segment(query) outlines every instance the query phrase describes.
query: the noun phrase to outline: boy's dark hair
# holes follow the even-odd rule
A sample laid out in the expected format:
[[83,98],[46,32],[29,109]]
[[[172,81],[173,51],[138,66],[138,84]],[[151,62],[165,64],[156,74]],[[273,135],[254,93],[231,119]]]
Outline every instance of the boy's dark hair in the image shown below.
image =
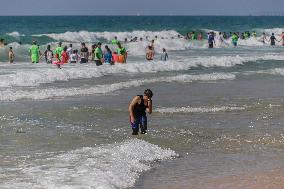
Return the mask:
[[67,51],[67,47],[66,45],[63,49],[63,51]]
[[9,47],[10,50],[12,50],[12,47]]
[[144,92],[144,96],[145,94],[148,98],[152,98],[153,97],[153,93],[150,89],[146,89]]

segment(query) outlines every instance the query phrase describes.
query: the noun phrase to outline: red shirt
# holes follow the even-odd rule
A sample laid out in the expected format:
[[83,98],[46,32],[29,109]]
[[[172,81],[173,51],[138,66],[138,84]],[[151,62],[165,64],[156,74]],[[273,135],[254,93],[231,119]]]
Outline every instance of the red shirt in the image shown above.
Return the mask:
[[68,63],[69,57],[68,53],[64,51],[62,53],[62,63]]

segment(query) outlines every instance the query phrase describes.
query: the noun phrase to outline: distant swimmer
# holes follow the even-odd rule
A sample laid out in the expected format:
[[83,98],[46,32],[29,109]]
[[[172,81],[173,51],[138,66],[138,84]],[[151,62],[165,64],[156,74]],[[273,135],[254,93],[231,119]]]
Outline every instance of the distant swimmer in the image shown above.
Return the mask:
[[70,58],[70,54],[71,55],[73,51],[73,47],[72,46],[74,45],[70,44],[69,43],[69,47],[68,47],[66,52],[67,52]]
[[200,42],[201,41],[203,40],[203,36],[202,33],[199,33],[197,38]]
[[196,34],[194,31],[191,33],[191,40],[196,40],[197,39]]
[[[278,41],[275,36],[273,32],[268,42],[270,42],[271,47],[272,46],[275,46],[276,42],[275,44],[275,41]],[[280,42],[280,41],[279,40],[279,42]]]
[[208,46],[209,48],[213,48],[214,46],[215,44],[216,46],[214,36],[214,32],[210,32],[208,35]]
[[94,60],[97,66],[98,66],[102,65],[103,61],[103,53],[101,48],[101,44],[100,41],[97,45],[97,48],[95,49]]
[[36,41],[33,41],[31,48],[30,47],[29,51],[31,58],[31,62],[34,63],[39,63],[39,61],[41,53],[40,54],[39,46],[38,46]]
[[220,33],[216,36],[217,40],[218,41],[220,46],[224,46],[225,40],[223,36],[222,32],[218,32]]
[[263,32],[261,38],[260,36],[260,41],[264,44],[265,44],[267,40],[265,32]]
[[236,47],[237,47],[238,43],[237,45],[239,37],[238,36],[236,33],[234,33],[231,38],[233,46]]
[[8,57],[10,65],[11,64],[14,62],[15,55],[12,49],[12,47],[9,47]]
[[257,34],[254,30],[252,33],[252,37],[256,38],[257,36]]
[[112,63],[113,65],[114,60],[113,62],[113,57],[112,52],[108,46],[106,44],[105,46],[104,59],[104,63],[107,64],[111,65]]
[[138,38],[139,37],[135,37],[131,39],[130,42],[137,42]]
[[149,62],[150,61],[154,59],[154,54],[153,47],[152,46],[148,46],[146,54],[146,58]]
[[61,62],[61,57],[63,50],[62,46],[62,42],[60,42],[59,41],[58,46],[54,51],[54,55],[57,55],[58,58]]
[[152,112],[152,101],[153,93],[150,89],[146,89],[144,92],[144,95],[138,95],[135,97],[133,99],[130,104],[128,109],[130,114],[130,121],[132,129],[133,130],[132,135],[138,135],[139,129],[140,126],[141,134],[146,134],[147,132],[147,119],[146,110],[150,115]]
[[161,61],[167,61],[168,57],[168,53],[167,53],[165,48],[163,48],[162,51],[161,57]]
[[119,58],[119,61],[117,62],[122,63],[126,63],[127,57],[127,52],[125,48],[123,47],[122,47],[121,43],[118,43],[117,53]]
[[4,48],[5,47],[5,43],[4,39],[1,38],[0,41],[0,48]]
[[66,45],[63,49],[61,56],[62,58],[62,63],[64,64],[68,63],[70,55],[69,57],[69,55],[67,51],[67,50],[68,49]]
[[79,61],[78,50],[73,50],[72,54],[70,56],[70,63],[77,63]]
[[113,40],[111,42],[113,45],[117,45],[119,42],[117,38],[117,36],[115,36]]
[[91,47],[90,58],[91,61],[95,61],[94,60],[95,49],[97,48],[97,44],[93,44]]
[[283,31],[281,35],[281,39],[280,42],[282,39],[282,46],[284,46],[284,33]]
[[88,62],[89,54],[88,48],[86,47],[85,43],[81,43],[80,57],[81,57],[80,63],[82,64],[83,63],[87,63]]
[[48,44],[47,48],[44,53],[45,59],[47,64],[51,64],[52,63],[53,53],[51,49],[51,46],[49,45]]

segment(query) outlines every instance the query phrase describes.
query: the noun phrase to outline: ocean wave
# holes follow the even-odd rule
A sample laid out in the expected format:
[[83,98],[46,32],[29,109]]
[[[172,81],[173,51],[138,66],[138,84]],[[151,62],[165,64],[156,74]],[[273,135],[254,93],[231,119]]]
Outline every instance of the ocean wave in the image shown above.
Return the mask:
[[5,89],[0,91],[0,101],[13,101],[21,99],[31,99],[38,100],[51,98],[58,97],[67,97],[88,95],[101,94],[105,94],[113,92],[119,90],[132,87],[136,87],[148,84],[160,82],[182,82],[205,81],[229,80],[235,79],[235,74],[219,73],[211,73],[213,74],[189,75],[180,75],[168,77],[162,77],[151,79],[135,80],[110,84],[102,85],[98,85],[90,87],[72,88],[55,88],[39,89],[19,90],[11,88]]
[[162,38],[168,39],[172,37],[176,37],[181,34],[176,31],[172,30],[158,31],[157,32],[153,31],[146,31],[138,30],[140,31],[124,32],[91,32],[87,31],[71,32],[70,31],[63,33],[56,33],[46,34],[32,35],[39,37],[43,36],[47,36],[56,40],[59,40],[73,42],[94,42],[100,39],[104,39],[110,41],[116,36],[117,36],[118,40],[123,41],[124,41],[125,38],[130,39],[136,37],[141,38],[146,39],[146,37],[150,40],[155,38],[155,36],[158,36],[158,38],[164,37]]
[[143,73],[147,73],[171,71],[179,71],[188,70],[194,67],[200,66],[207,67],[230,67],[252,61],[253,62],[259,60],[284,60],[284,55],[276,54],[265,54],[267,55],[246,57],[236,56],[223,56],[217,57],[213,56],[207,57],[192,57],[184,58],[180,57],[175,60],[171,60],[167,62],[162,62],[158,61],[145,63],[145,62],[130,63],[121,65],[110,66],[106,65],[98,67],[93,64],[83,65],[65,65],[62,70],[57,69],[53,66],[44,64],[32,65],[28,64],[16,65],[15,66],[26,66],[26,69],[23,68],[15,69],[14,64],[10,71],[10,69],[3,69],[0,71],[0,87],[27,86],[38,86],[45,83],[51,83],[57,81],[68,81],[74,79],[80,79],[100,77],[107,75]]
[[177,153],[169,149],[163,149],[160,147],[142,140],[134,139],[133,139],[117,144],[104,145],[99,147],[86,147],[65,153],[52,157],[38,159],[35,164],[28,164],[27,162],[19,168],[21,173],[16,179],[2,183],[2,187],[7,188],[73,188],[94,188],[103,189],[124,188],[133,187],[136,181],[142,172],[149,170],[151,167],[150,163],[152,163],[158,160],[164,160],[177,157]]

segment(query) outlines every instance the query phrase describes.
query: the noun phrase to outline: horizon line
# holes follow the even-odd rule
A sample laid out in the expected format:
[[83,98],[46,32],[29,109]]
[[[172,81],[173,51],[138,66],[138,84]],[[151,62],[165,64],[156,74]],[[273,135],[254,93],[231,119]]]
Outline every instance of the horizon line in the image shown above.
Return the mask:
[[203,17],[207,17],[211,16],[218,17],[227,17],[225,16],[234,17],[259,17],[263,16],[270,17],[283,17],[284,15],[284,14],[279,15],[281,14],[274,15],[270,14],[250,15],[252,14],[244,15],[175,15],[163,14],[159,15],[143,14],[137,13],[139,14],[123,15],[106,15],[100,14],[96,15],[86,14],[73,14],[75,15],[67,14],[61,14],[63,15],[58,14],[50,15],[51,14],[45,15],[31,15],[27,14],[19,15],[0,15],[0,17],[5,17],[9,16],[16,17],[29,17],[33,16],[44,17],[63,16],[69,17],[74,16],[89,16],[114,17],[121,17],[125,16],[130,17],[138,17],[151,16],[155,17],[159,16],[170,17],[199,17],[197,16]]

